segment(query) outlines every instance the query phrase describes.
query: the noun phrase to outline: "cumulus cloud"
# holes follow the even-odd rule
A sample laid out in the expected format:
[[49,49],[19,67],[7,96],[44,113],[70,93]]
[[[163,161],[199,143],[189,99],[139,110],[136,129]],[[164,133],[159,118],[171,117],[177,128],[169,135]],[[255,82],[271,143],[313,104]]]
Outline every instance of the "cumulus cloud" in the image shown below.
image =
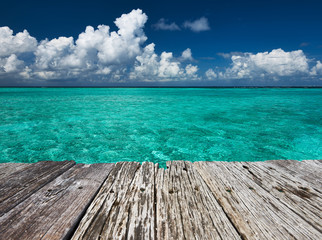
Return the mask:
[[217,74],[211,69],[208,69],[205,74],[208,80],[213,80],[217,78]]
[[10,55],[6,60],[6,64],[5,62],[3,69],[4,67],[4,71],[9,73],[11,72],[15,72],[23,67],[23,61],[19,60],[15,54]]
[[[233,79],[252,78],[272,78],[276,79],[279,77],[291,76],[305,74],[309,74],[309,60],[305,55],[302,50],[287,52],[281,49],[276,49],[269,52],[260,52],[256,54],[248,53],[240,54],[231,56],[231,60],[232,62],[231,67],[228,68],[223,72],[216,74],[225,78]],[[207,73],[210,77],[211,72]]]
[[211,29],[210,28],[209,23],[207,18],[203,17],[201,17],[201,18],[194,21],[185,21],[183,25],[183,27],[191,30],[195,32],[207,31]]
[[191,61],[193,60],[192,53],[190,48],[188,48],[182,52],[181,59],[184,61],[189,60],[187,61]]
[[[108,25],[100,25],[96,28],[89,26],[75,38],[66,36],[38,41],[25,30],[15,34],[9,27],[0,27],[0,82],[4,79],[14,79],[18,82],[26,80],[26,82],[52,80],[75,79],[86,82],[96,82],[157,81],[215,80],[240,79],[270,79],[277,80],[281,78],[297,76],[307,78],[322,79],[322,62],[307,58],[302,50],[288,52],[281,49],[276,49],[269,52],[249,53],[234,52],[218,54],[231,61],[230,66],[221,69],[215,66],[214,69],[209,69],[200,76],[199,66],[191,64],[194,60],[191,49],[187,48],[181,54],[164,51],[156,54],[154,43],[146,43],[147,38],[144,32],[144,26],[149,18],[138,8],[116,19],[114,23],[118,29],[112,32]],[[194,31],[200,31],[209,29],[207,18],[202,18],[192,22],[185,22],[186,27]]]
[[[0,42],[1,46],[0,51],[0,66],[3,72],[13,71],[24,64],[19,59],[19,54],[29,52],[34,56],[32,62],[25,63],[28,65],[22,75],[29,78],[33,76],[37,78],[49,79],[66,78],[82,76],[84,77],[89,74],[108,75],[114,70],[116,71],[133,62],[137,56],[142,53],[142,46],[147,39],[143,30],[148,17],[139,8],[116,19],[113,23],[118,27],[118,31],[110,31],[110,27],[106,25],[99,25],[96,30],[91,26],[86,27],[85,31],[79,34],[78,38],[75,40],[71,37],[59,37],[50,40],[46,39],[39,42],[34,38],[25,30],[14,35],[12,30],[7,27],[0,28]],[[112,76],[118,76],[117,73]]]
[[120,29],[116,32],[110,32],[110,27],[105,25],[99,25],[96,30],[90,26],[86,27],[85,32],[81,33],[75,43],[72,37],[61,37],[50,41],[46,40],[41,42],[36,51],[36,66],[42,69],[65,69],[74,68],[91,69],[99,66],[102,70],[103,65],[123,64],[136,57],[141,51],[141,45],[145,42],[147,38],[144,33],[143,28],[147,20],[147,16],[140,9],[131,11],[129,14],[124,14],[113,23]]
[[167,20],[163,18],[160,18],[158,22],[152,25],[152,27],[153,27],[157,30],[162,30],[177,31],[181,30],[179,26],[174,22],[170,23],[167,23]]
[[151,81],[151,79],[159,81],[171,81],[186,80],[189,75],[192,81],[197,78],[196,73],[199,67],[189,64],[184,68],[179,60],[173,57],[173,54],[170,52],[162,52],[159,57],[155,52],[155,45],[152,43],[145,47],[142,55],[136,57],[136,60],[133,71],[129,74],[131,79],[142,79],[145,81]]
[[188,64],[185,68],[186,73],[189,75],[195,75],[197,73],[198,69],[198,67],[194,65],[190,64]]
[[180,62],[173,60],[173,54],[170,52],[163,52],[160,57],[159,72],[159,76],[165,78],[171,77],[175,77],[179,74],[180,70]]
[[70,67],[69,66],[65,66],[65,58],[69,55],[74,47],[74,41],[72,37],[66,38],[68,37],[60,37],[57,39],[52,39],[51,41],[45,40],[40,43],[35,52],[36,60],[35,65],[36,63],[37,68],[42,69],[58,69],[66,67]]
[[19,71],[17,70],[22,70],[23,66],[24,66],[24,62],[18,59],[16,55],[14,54],[12,54],[8,57],[4,58],[0,58],[0,73],[11,73]]
[[318,75],[322,75],[322,65],[321,61],[317,61],[316,65],[312,68],[310,74],[314,76]]
[[37,45],[37,40],[34,38],[30,36],[27,30],[25,30],[14,35],[12,30],[8,27],[0,27],[0,57],[7,57],[11,55],[12,54],[17,54],[27,52],[32,52],[36,49]]

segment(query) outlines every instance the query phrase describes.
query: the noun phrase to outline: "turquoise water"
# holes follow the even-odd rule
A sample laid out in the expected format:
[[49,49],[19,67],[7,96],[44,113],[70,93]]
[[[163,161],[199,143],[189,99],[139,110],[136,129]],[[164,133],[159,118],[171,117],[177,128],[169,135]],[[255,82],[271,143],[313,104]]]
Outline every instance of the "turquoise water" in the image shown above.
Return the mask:
[[69,88],[46,89],[36,88],[1,88],[0,93],[0,162],[35,162],[43,160],[73,160],[84,163],[128,161],[148,161],[157,162],[164,166],[167,160],[214,161],[253,161],[273,159],[322,159],[322,89],[216,89],[196,88],[178,89],[164,88],[160,89],[152,88],[85,88],[81,89]]

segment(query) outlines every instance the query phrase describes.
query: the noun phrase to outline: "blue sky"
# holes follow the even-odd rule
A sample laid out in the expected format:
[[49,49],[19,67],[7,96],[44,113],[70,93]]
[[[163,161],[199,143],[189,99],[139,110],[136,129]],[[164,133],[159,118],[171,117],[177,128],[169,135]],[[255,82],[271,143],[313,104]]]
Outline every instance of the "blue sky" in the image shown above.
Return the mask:
[[321,1],[213,1],[209,0],[189,1],[103,1],[99,0],[85,1],[21,1],[13,0],[2,3],[0,11],[0,85],[5,86],[133,86],[141,85],[162,86],[291,86],[322,85],[322,5]]

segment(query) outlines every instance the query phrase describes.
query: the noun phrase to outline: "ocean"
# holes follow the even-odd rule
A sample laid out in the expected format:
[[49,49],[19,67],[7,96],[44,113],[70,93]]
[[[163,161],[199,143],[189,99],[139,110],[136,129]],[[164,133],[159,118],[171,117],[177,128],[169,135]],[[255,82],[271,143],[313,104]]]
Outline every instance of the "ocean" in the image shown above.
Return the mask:
[[322,158],[322,89],[290,88],[0,88],[0,162],[34,162],[46,160],[62,161],[67,160],[74,160],[78,163],[94,163],[128,161],[151,161],[164,167],[166,161],[175,160],[202,161],[258,161],[278,159],[291,159],[298,160]]

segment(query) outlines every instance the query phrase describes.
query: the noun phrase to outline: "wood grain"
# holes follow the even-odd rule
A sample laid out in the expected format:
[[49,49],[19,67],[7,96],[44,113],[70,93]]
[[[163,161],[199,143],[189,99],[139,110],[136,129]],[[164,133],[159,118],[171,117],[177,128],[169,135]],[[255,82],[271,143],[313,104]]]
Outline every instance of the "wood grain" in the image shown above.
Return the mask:
[[44,161],[32,164],[28,164],[26,167],[12,173],[8,176],[0,180],[0,216],[7,212],[23,201],[30,196],[39,189],[63,173],[75,164],[75,162],[71,161],[56,162],[52,161]]
[[[130,206],[129,197],[134,195],[134,193],[131,186],[137,171],[140,167],[140,163],[130,162],[127,163],[123,162],[118,162],[107,179],[104,183],[101,189],[88,209],[80,224],[72,238],[73,239],[122,239],[126,238],[127,231],[126,224],[128,222],[130,211]],[[123,228],[119,228],[119,226],[123,226]]]
[[199,174],[193,167],[192,162],[175,161],[167,162],[168,170],[159,169],[156,183],[157,195],[157,213],[156,217],[157,221],[157,239],[241,239],[238,233],[228,218],[208,187],[204,182]]
[[238,167],[238,163],[216,162],[196,162],[194,165],[209,187],[215,195],[220,204],[235,226],[244,239],[320,239],[321,233],[310,224],[297,214],[288,206],[275,197],[263,188],[258,181],[253,180]]
[[[245,174],[281,202],[322,233],[321,211],[322,213],[322,200],[319,193],[314,188],[313,184],[305,181],[295,175],[288,174],[287,172],[280,172],[274,169],[264,162],[247,162],[243,163],[236,163],[236,166],[241,174]],[[296,163],[293,168],[296,172],[296,167],[300,166]],[[321,175],[316,179],[321,181],[322,177]]]
[[97,192],[102,183],[107,177],[109,173],[115,164],[93,164],[91,165],[77,164],[40,189],[10,211],[0,217],[1,226],[0,233],[0,239],[65,239],[73,232],[85,211]]
[[33,164],[10,163],[0,164],[0,239],[102,239],[266,239],[322,239],[321,227],[322,186],[321,182],[322,160],[293,161],[289,160],[275,160],[262,162],[195,162],[175,161],[167,162],[167,168],[163,169],[152,163],[122,162],[115,164],[97,164],[87,165],[70,162],[41,162]]
[[5,178],[10,175],[14,173],[15,172],[20,171],[28,167],[30,164],[22,163],[13,163],[9,162],[11,163],[0,163],[0,182],[2,178],[3,179],[5,179],[2,181],[6,181]]

